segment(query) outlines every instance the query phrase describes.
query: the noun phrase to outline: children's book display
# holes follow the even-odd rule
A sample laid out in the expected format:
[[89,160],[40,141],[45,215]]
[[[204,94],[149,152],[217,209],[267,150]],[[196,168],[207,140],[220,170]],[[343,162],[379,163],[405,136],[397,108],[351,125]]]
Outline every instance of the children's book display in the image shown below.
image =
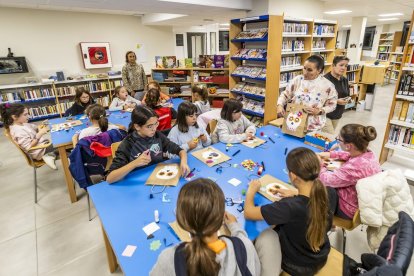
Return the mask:
[[266,28],[262,28],[260,29],[253,29],[245,31],[240,32],[235,38],[236,39],[259,39],[263,38],[267,35],[268,29]]
[[159,69],[166,68],[172,68],[176,67],[176,56],[155,56],[155,60],[156,68],[161,68]]
[[[169,223],[169,224],[171,228],[182,242],[190,242],[192,238],[191,237],[190,233],[186,231],[180,227],[177,221],[173,221],[175,222]],[[224,235],[231,236],[231,234],[227,226],[223,225],[219,230],[217,234],[218,234],[218,236]]]
[[242,82],[240,82],[236,84],[232,90],[234,92],[241,92],[250,94],[254,95],[265,96],[265,87],[259,84]]
[[252,137],[250,138],[246,138],[241,144],[250,148],[254,148],[259,146],[265,143],[266,141],[257,137]]
[[52,125],[51,132],[61,131],[64,130],[69,130],[69,129],[83,124],[80,120],[77,120],[73,121],[68,121],[64,123],[54,124]]
[[265,175],[259,179],[261,186],[259,193],[268,199],[273,202],[278,201],[282,198],[281,197],[277,192],[278,189],[283,189],[295,191],[297,189],[292,186],[270,175]]
[[259,59],[257,58],[263,59],[267,58],[267,50],[265,49],[249,49],[243,48],[239,50],[233,57],[249,59],[255,59],[253,58]]
[[238,66],[233,72],[232,74],[235,75],[239,75],[248,77],[253,78],[265,78],[266,76],[266,68],[262,67],[248,66]]
[[301,105],[302,104],[289,103],[287,106],[284,118],[284,122],[282,126],[282,131],[283,133],[302,138],[305,136],[305,132],[307,128],[307,122],[308,114],[304,110],[305,106]]
[[231,158],[220,151],[216,149],[211,147],[207,147],[191,153],[192,155],[201,161],[208,166],[211,167],[216,165],[227,161],[231,159]]
[[228,55],[199,55],[199,60],[198,67],[201,68],[228,68]]
[[176,186],[178,183],[181,174],[180,171],[179,165],[177,164],[170,163],[170,164],[159,163],[154,169],[150,176],[147,180],[145,184],[148,185],[153,185],[172,186]]
[[243,105],[243,109],[252,111],[257,113],[264,114],[264,102],[260,101],[256,101],[242,96],[241,97],[237,97],[237,99],[241,100],[241,101]]

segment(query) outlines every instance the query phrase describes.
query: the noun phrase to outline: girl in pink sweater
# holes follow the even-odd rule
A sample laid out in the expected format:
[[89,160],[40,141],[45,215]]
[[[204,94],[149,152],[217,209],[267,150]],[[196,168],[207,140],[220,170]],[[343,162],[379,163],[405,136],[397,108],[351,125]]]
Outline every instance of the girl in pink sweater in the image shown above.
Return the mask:
[[329,171],[324,164],[322,167],[319,178],[325,186],[334,188],[336,191],[338,205],[334,215],[347,219],[352,219],[358,207],[358,199],[356,189],[356,185],[358,180],[375,174],[381,172],[380,164],[374,154],[368,148],[369,142],[375,139],[377,135],[375,128],[371,126],[365,126],[358,124],[350,124],[343,126],[338,137],[336,138],[342,151],[335,151],[319,153],[319,156],[323,159],[330,158],[345,161],[341,167],[333,171]]
[[49,129],[43,125],[36,126],[38,125],[28,123],[30,115],[27,108],[21,104],[6,104],[1,107],[1,115],[5,128],[9,131],[12,138],[27,154],[32,160],[44,160],[49,167],[56,170],[55,159],[56,157],[53,152],[53,147],[51,144],[49,147],[41,149],[31,150],[30,149],[36,146],[49,143],[49,141],[45,136]]

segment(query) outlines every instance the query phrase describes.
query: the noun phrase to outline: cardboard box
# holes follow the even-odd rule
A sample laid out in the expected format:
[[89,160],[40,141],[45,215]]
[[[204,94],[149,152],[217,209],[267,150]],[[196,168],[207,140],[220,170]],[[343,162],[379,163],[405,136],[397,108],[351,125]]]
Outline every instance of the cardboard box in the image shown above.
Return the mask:
[[315,132],[310,132],[306,134],[305,139],[305,143],[321,150],[325,150],[325,144],[327,140],[328,142],[328,149],[330,149],[336,142],[335,136],[331,134],[319,131],[313,131]]

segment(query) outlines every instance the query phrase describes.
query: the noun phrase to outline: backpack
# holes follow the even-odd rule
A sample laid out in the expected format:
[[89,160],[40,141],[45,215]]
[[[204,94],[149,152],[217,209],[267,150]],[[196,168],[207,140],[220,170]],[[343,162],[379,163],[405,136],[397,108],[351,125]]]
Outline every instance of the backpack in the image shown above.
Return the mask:
[[[218,238],[225,237],[231,241],[233,245],[237,263],[237,265],[242,275],[243,276],[253,276],[246,265],[247,261],[247,252],[245,247],[241,239],[237,237],[232,237],[223,235]],[[175,275],[179,276],[186,276],[187,272],[186,255],[184,249],[186,243],[184,242],[179,245],[176,249],[174,256]]]

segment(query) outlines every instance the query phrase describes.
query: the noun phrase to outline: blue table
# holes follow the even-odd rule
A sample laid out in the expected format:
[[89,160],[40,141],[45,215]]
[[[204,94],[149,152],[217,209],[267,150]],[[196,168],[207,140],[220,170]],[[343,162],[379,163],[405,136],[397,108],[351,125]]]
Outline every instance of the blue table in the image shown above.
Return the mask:
[[[62,167],[64,172],[66,184],[71,202],[73,203],[77,201],[77,197],[73,180],[69,170],[69,164],[66,150],[73,148],[72,137],[81,130],[87,127],[89,120],[85,118],[81,120],[83,123],[82,125],[74,127],[68,130],[64,130],[51,133],[51,137],[54,148],[58,149],[59,153],[62,163]],[[127,130],[129,125],[131,116],[129,112],[117,111],[111,112],[107,111],[108,115],[109,113],[108,119],[110,123],[124,126]],[[49,120],[50,125],[68,122],[67,118],[63,117]],[[174,108],[178,108],[178,105],[184,100],[176,98],[172,100]],[[77,116],[72,116],[73,120],[79,120],[83,115],[79,115]]]
[[[163,240],[167,239],[167,245],[171,243],[178,244],[179,240],[167,223],[175,221],[174,211],[179,190],[187,181],[181,178],[177,187],[169,187],[165,190],[171,199],[169,203],[162,202],[162,194],[156,194],[151,200],[149,196],[151,187],[144,184],[156,165],[131,172],[125,179],[111,185],[105,182],[92,186],[88,190],[102,223],[110,270],[111,272],[115,271],[118,261],[125,275],[147,275],[156,261],[159,254],[165,247]],[[188,163],[190,168],[196,168],[196,177],[210,177],[220,185],[226,197],[238,198],[242,197],[242,190],[247,189],[249,181],[248,177],[255,173],[247,171],[240,166],[241,162],[246,159],[251,159],[256,162],[264,161],[265,167],[264,174],[269,174],[283,181],[288,182],[285,163],[285,148],[291,149],[302,146],[317,150],[303,143],[303,139],[299,139],[294,137],[282,134],[279,128],[271,126],[266,126],[258,130],[257,135],[263,132],[274,140],[275,144],[269,141],[262,146],[254,149],[236,144],[226,153],[225,144],[219,143],[212,146],[218,149],[230,156],[240,148],[240,153],[230,160],[230,164],[239,164],[237,168],[233,167],[223,168],[221,175],[216,172],[216,166],[210,168],[190,154],[188,156]],[[260,232],[269,226],[264,222],[246,221],[242,213],[238,212],[236,205],[231,207],[227,206],[226,210],[236,215],[238,220],[247,232],[250,239],[256,238]],[[148,241],[142,227],[154,221],[154,212],[157,208],[161,217],[159,225],[161,229],[154,233],[155,238]],[[137,249],[132,257],[125,257],[121,255],[127,245],[136,245]],[[255,204],[262,205],[271,202],[260,194],[255,197]],[[150,243],[155,240],[160,240],[163,245],[156,251],[150,251]],[[226,182],[232,178],[236,178],[243,182],[236,187]],[[178,160],[169,160],[166,162],[178,162]]]

